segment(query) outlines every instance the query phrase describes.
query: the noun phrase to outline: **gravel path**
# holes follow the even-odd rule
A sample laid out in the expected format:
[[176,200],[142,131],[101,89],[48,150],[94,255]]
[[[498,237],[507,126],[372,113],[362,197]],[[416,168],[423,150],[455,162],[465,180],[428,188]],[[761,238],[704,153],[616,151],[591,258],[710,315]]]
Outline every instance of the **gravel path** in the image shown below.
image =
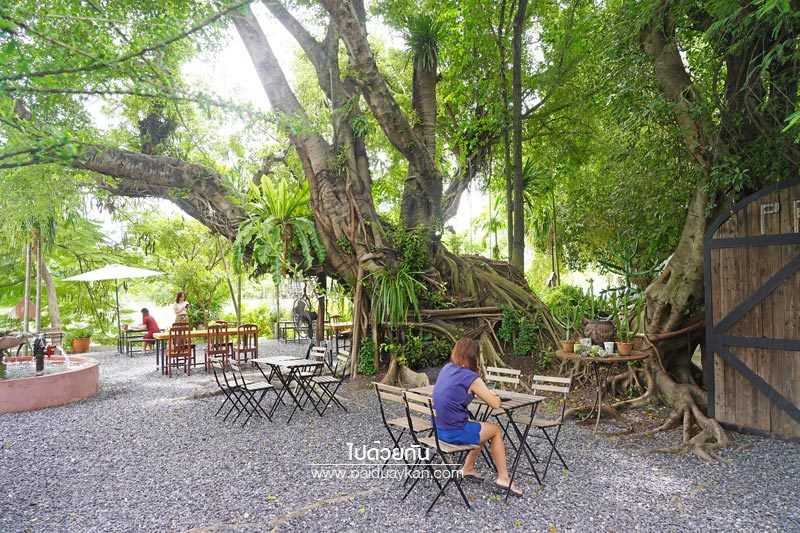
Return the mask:
[[[101,363],[101,393],[95,398],[66,406],[34,412],[0,416],[0,531],[76,532],[81,531],[208,531],[325,530],[467,531],[484,530],[581,531],[733,531],[800,531],[800,445],[731,433],[733,447],[723,452],[725,460],[711,465],[693,457],[677,457],[647,453],[650,448],[678,441],[675,433],[642,442],[619,442],[592,436],[590,430],[569,423],[563,432],[561,449],[573,469],[568,474],[552,468],[542,489],[527,477],[520,482],[527,495],[504,504],[489,484],[465,480],[465,490],[475,510],[468,513],[454,489],[426,518],[424,510],[433,495],[431,482],[420,485],[404,503],[396,480],[314,479],[309,463],[348,463],[348,441],[359,447],[378,440],[387,443],[372,389],[342,391],[349,414],[333,408],[323,419],[312,413],[301,413],[287,426],[287,408],[279,407],[276,421],[254,420],[244,428],[211,416],[221,401],[219,396],[203,397],[202,393],[214,390],[211,377],[201,374],[170,379],[159,375],[151,358],[93,354]],[[267,341],[263,353],[304,354],[303,346]]]

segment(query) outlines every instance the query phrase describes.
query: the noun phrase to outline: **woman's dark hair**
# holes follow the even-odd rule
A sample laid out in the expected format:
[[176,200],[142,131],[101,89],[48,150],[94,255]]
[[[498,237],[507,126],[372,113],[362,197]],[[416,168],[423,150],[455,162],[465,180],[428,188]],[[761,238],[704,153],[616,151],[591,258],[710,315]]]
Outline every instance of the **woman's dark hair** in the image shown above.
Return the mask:
[[475,340],[464,337],[457,341],[451,353],[451,361],[458,366],[464,368],[468,368],[477,373],[478,371],[478,359],[480,352],[479,344]]
[[176,299],[176,303],[180,303],[181,297],[186,298],[185,292],[181,291],[177,293]]

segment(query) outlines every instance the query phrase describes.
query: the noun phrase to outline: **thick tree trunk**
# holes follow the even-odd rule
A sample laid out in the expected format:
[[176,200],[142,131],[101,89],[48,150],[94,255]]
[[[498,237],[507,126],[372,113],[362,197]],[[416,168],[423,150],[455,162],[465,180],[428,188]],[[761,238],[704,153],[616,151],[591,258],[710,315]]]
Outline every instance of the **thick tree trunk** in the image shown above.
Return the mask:
[[524,188],[523,177],[522,138],[522,40],[527,8],[527,0],[519,0],[513,26],[512,76],[513,114],[513,220],[514,225],[511,264],[524,272],[525,231],[523,193]]

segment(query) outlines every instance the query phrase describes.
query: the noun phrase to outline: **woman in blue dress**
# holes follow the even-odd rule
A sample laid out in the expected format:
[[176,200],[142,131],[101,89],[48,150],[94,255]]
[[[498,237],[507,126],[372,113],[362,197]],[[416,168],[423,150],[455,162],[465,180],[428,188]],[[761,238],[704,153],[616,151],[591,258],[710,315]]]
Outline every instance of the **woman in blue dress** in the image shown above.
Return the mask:
[[[450,362],[445,365],[439,374],[434,387],[433,400],[437,415],[434,421],[439,439],[450,444],[471,445],[482,445],[470,452],[467,456],[461,471],[462,477],[470,477],[480,480],[484,479],[474,470],[474,463],[487,440],[490,444],[490,453],[498,473],[495,483],[499,488],[507,489],[511,480],[507,470],[505,449],[502,430],[494,423],[470,420],[468,406],[476,395],[490,407],[496,409],[501,408],[501,399],[488,388],[477,372],[480,349],[478,343],[471,339],[461,338],[456,343],[452,351]],[[521,497],[522,493],[514,483],[511,488],[511,493]]]

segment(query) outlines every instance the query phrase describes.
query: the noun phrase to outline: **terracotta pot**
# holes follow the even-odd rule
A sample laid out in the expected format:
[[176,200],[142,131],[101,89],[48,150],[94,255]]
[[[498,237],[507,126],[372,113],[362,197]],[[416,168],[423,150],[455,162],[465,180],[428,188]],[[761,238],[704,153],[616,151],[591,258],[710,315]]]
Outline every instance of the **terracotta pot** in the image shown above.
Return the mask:
[[620,356],[627,356],[631,355],[633,344],[630,342],[617,342],[617,350]]
[[563,352],[572,353],[574,350],[575,341],[573,340],[562,340],[561,342]]
[[81,353],[85,353],[89,351],[90,338],[73,338],[72,341],[72,353],[76,354]]
[[613,322],[609,320],[588,320],[584,319],[584,334],[592,339],[593,344],[602,346],[604,342],[609,342],[615,340],[615,330]]

